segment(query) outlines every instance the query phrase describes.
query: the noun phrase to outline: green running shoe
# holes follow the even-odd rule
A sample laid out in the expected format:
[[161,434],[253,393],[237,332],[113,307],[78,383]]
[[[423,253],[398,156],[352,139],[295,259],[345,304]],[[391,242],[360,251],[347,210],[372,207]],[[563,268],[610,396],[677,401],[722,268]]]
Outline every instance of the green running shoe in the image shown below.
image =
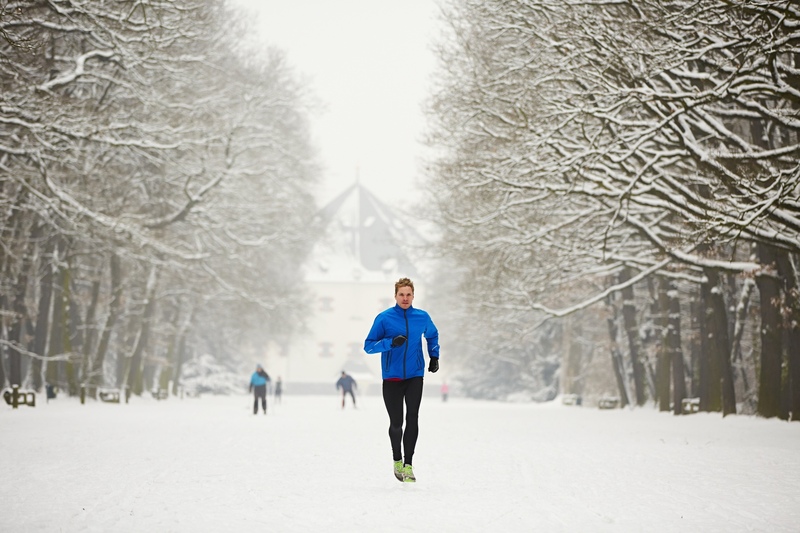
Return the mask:
[[396,478],[400,481],[404,481],[404,475],[403,477],[404,472],[403,463],[402,461],[395,461],[393,467],[394,465],[394,474]]
[[405,482],[415,482],[416,480],[413,471],[412,465],[407,464],[402,468],[403,480]]

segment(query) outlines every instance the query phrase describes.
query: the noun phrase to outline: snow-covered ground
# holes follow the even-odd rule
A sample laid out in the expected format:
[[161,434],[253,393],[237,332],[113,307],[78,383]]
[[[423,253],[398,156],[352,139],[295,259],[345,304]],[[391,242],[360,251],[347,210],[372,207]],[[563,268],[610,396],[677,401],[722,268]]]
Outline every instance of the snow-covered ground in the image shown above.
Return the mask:
[[800,424],[746,417],[699,414],[677,417],[649,409],[605,411],[552,404],[511,404],[452,399],[446,403],[429,394],[423,400],[415,465],[417,484],[401,484],[392,477],[387,418],[380,397],[359,397],[359,410],[341,409],[337,397],[285,396],[282,405],[270,404],[268,416],[252,414],[249,395],[161,401],[133,397],[130,404],[81,403],[64,397],[32,408],[0,406],[0,532],[202,532],[206,531],[343,532],[423,531],[438,532],[800,532]]

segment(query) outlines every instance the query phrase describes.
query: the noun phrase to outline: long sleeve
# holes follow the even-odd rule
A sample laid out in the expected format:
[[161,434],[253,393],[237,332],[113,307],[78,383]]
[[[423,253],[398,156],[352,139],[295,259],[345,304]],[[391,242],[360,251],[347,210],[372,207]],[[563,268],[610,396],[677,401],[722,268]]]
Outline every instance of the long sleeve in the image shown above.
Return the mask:
[[370,330],[364,343],[364,351],[370,354],[383,352],[389,350],[391,346],[390,341],[385,338],[385,331],[380,314],[375,320],[371,329]]
[[426,329],[425,336],[427,344],[428,354],[431,357],[439,359],[439,341],[438,343],[439,335],[438,330],[434,324],[432,320],[429,320],[429,324]]

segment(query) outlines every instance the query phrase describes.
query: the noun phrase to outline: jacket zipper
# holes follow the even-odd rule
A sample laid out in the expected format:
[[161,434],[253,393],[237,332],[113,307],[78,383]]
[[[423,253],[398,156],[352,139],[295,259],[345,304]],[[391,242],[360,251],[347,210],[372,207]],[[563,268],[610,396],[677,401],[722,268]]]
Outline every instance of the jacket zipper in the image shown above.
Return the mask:
[[407,314],[407,310],[404,308],[404,317],[406,328],[406,339],[403,360],[403,379],[406,380],[406,365],[407,355],[409,340],[409,330]]

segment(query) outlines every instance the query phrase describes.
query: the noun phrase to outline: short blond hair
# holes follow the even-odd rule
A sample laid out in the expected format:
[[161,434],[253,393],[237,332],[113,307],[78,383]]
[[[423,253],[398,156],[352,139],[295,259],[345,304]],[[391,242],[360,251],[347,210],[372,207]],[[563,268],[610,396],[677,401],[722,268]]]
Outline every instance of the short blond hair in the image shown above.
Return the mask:
[[408,278],[400,278],[395,284],[395,294],[396,296],[398,292],[401,287],[410,287],[412,291],[412,295],[414,292],[414,285],[412,281]]

